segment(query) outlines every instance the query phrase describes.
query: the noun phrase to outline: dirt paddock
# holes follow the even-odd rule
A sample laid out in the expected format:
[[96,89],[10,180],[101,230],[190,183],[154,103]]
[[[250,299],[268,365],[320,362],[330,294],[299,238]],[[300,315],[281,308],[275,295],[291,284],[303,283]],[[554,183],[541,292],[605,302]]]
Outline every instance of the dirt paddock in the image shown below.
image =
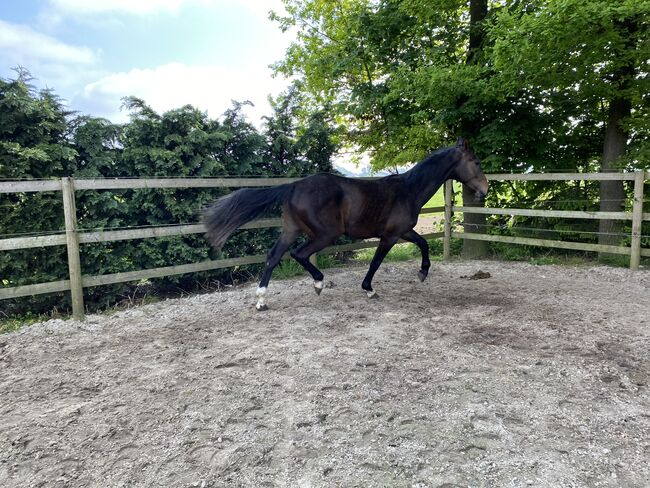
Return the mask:
[[[255,312],[254,286],[163,302],[105,316],[90,316],[86,323],[51,321],[0,337],[0,487],[238,487],[650,487],[650,405],[648,387],[650,368],[650,272],[608,268],[576,268],[482,261],[433,265],[428,282],[417,281],[417,263],[384,264],[373,283],[381,298],[369,301],[359,288],[366,267],[328,270],[323,295],[315,296],[308,278],[271,282],[268,313]],[[478,269],[491,273],[490,279],[468,280]]]

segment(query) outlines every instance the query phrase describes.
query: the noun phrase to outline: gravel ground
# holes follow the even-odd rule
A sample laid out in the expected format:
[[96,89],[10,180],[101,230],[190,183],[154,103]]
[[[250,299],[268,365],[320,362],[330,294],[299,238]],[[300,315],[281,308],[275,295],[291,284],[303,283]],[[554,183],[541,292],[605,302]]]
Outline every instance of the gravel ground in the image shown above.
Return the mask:
[[[53,320],[0,336],[0,487],[238,487],[650,487],[650,357],[650,272],[601,267],[577,268],[483,261],[434,264],[425,284],[416,280],[417,262],[383,265],[373,282],[381,298],[369,301],[359,287],[366,267],[326,270],[326,289],[317,297],[308,278],[270,282],[268,312],[255,312],[254,285],[139,307],[110,315],[93,315],[84,322]],[[470,280],[479,269],[492,275],[487,279]]]

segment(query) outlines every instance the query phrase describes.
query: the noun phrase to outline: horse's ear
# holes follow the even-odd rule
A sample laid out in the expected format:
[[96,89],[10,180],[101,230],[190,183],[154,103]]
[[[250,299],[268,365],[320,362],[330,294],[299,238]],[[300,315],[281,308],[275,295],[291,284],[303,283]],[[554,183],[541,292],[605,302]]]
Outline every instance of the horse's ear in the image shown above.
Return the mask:
[[462,137],[459,137],[456,144],[456,147],[461,149],[466,150],[464,151],[470,150],[470,146],[469,141],[468,141]]

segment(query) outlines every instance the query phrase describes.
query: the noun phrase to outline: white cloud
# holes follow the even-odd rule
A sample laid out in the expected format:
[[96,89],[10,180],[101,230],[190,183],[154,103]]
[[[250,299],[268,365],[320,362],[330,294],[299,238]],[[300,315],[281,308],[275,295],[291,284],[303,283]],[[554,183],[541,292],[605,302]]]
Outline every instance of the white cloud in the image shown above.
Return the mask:
[[282,11],[283,7],[281,0],[50,0],[50,7],[59,14],[84,15],[92,15],[108,13],[121,13],[135,15],[143,15],[164,12],[174,13],[183,7],[192,4],[229,6],[233,5],[244,7],[249,10],[265,15],[272,9]]
[[270,109],[267,99],[268,94],[276,95],[284,89],[288,83],[282,79],[272,79],[268,71],[264,68],[256,70],[232,70],[218,66],[203,65],[193,66],[180,63],[169,63],[152,69],[133,69],[129,71],[111,74],[85,86],[82,92],[72,100],[72,105],[81,111],[108,118],[115,122],[124,122],[129,115],[120,111],[121,97],[133,95],[141,98],[158,113],[190,104],[202,110],[207,110],[211,117],[217,117],[232,106],[232,100],[242,101],[251,100],[256,106],[245,110],[252,123],[259,125],[262,115],[270,115]]
[[38,32],[27,26],[10,23],[0,20],[0,59],[10,65],[21,65],[29,67],[42,64],[91,65],[97,61],[96,54],[90,49],[86,47],[67,44],[47,35]]
[[133,14],[146,14],[159,11],[176,11],[183,3],[187,3],[187,0],[94,0],[90,1],[86,0],[51,0],[50,5],[60,12],[83,14],[83,13],[92,14],[111,12],[123,12]]

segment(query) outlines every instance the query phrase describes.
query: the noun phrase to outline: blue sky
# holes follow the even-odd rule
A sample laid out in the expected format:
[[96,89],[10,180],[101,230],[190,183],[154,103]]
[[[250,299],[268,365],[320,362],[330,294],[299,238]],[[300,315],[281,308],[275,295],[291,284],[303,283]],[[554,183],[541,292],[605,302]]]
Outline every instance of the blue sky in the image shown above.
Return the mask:
[[191,103],[216,118],[231,106],[231,100],[251,100],[256,106],[247,110],[250,120],[259,126],[261,116],[270,112],[267,95],[278,95],[289,83],[281,78],[273,78],[269,65],[281,59],[292,38],[290,34],[283,34],[277,25],[268,19],[268,10],[282,11],[281,0],[4,0],[0,5],[0,77],[13,78],[12,68],[20,65],[32,72],[37,86],[53,88],[71,109],[121,122],[128,116],[120,110],[121,96],[138,95],[159,112]]

